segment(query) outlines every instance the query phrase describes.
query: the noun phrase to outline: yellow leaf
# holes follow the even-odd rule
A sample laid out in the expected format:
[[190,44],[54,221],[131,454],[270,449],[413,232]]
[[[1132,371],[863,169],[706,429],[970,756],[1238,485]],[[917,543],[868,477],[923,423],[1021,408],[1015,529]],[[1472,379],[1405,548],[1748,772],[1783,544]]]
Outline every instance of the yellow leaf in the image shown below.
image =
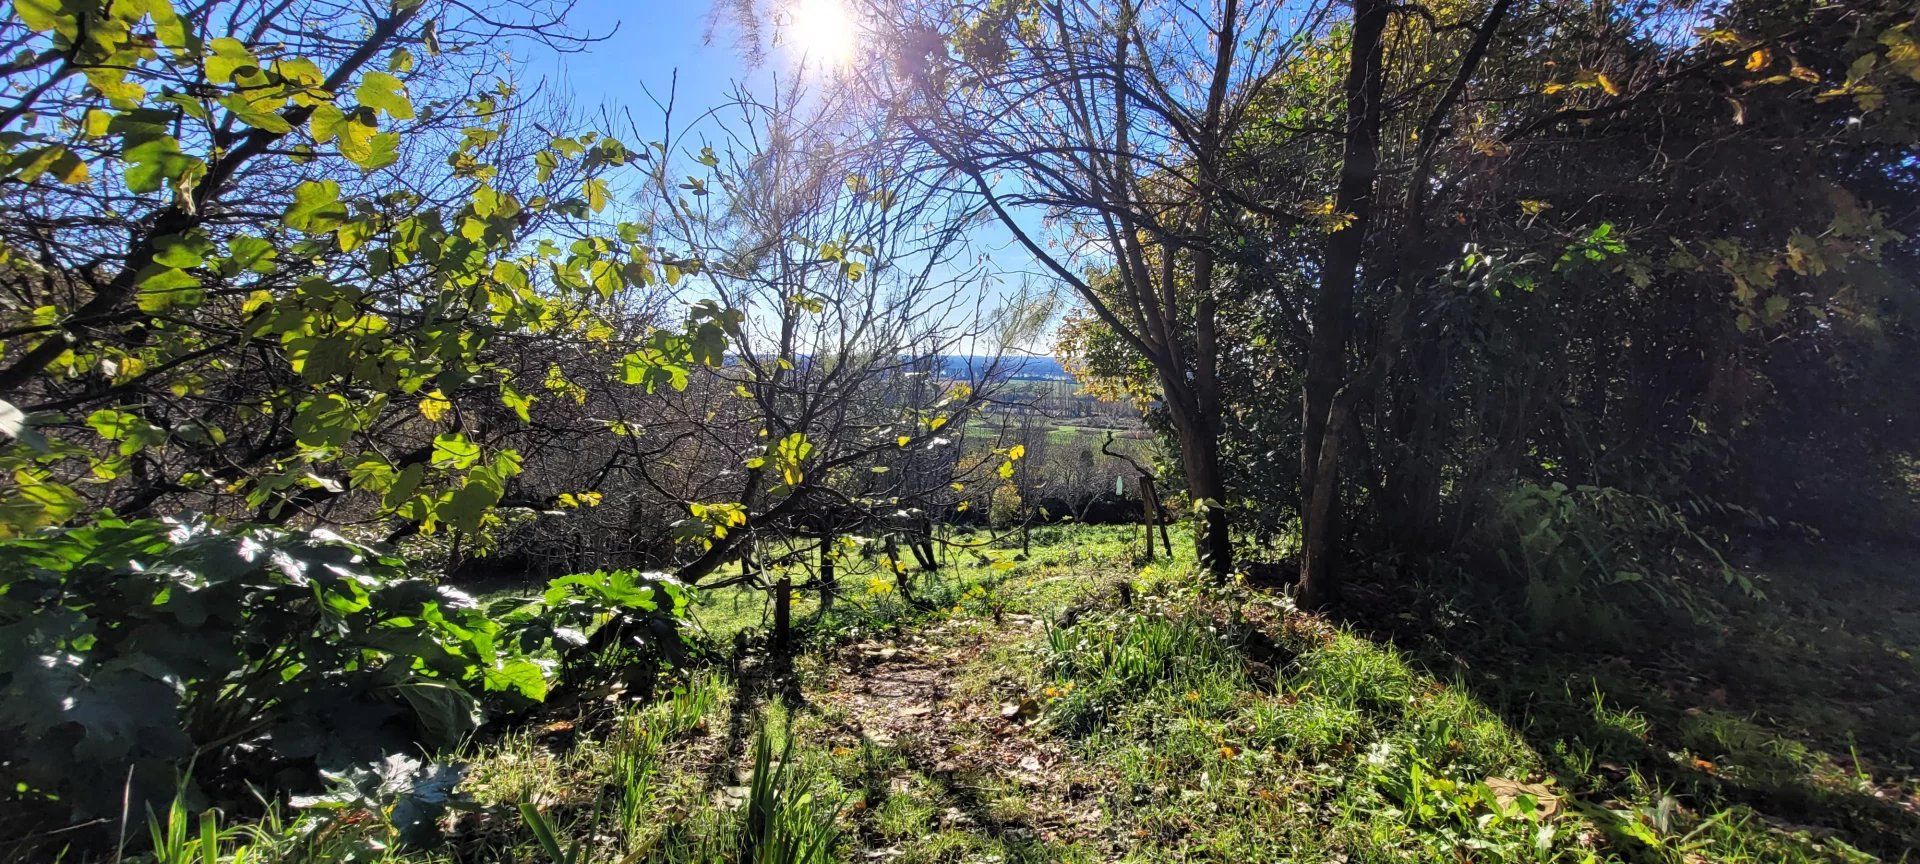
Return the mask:
[[88,165],[72,152],[63,150],[62,154],[53,164],[51,171],[56,180],[67,185],[77,185],[87,182],[89,174]]
[[910,436],[902,435],[896,439],[898,446],[903,448],[907,446],[912,440]]
[[451,402],[442,391],[435,389],[419,402],[419,411],[428,421],[439,422],[452,408]]
[[1757,72],[1767,67],[1771,62],[1771,52],[1767,49],[1763,48],[1754,51],[1748,56],[1745,65],[1746,71]]
[[1025,455],[1025,449],[1024,445],[1014,445],[1008,451],[1008,456],[1009,460],[1019,460]]
[[1621,95],[1622,91],[1612,79],[1603,73],[1596,73],[1596,81],[1607,94],[1611,96],[1617,96]]

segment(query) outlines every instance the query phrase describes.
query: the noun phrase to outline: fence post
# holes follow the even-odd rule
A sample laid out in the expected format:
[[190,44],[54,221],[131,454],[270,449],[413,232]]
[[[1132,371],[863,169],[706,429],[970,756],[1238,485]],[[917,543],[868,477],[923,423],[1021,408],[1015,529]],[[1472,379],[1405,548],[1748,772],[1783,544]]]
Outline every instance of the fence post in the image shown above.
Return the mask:
[[832,553],[835,537],[831,532],[822,532],[819,553],[818,578],[820,582],[820,609],[823,614],[832,608],[837,592],[836,562]]
[[783,572],[775,584],[774,611],[774,642],[777,652],[784,654],[789,649],[791,638],[791,604],[792,584],[790,576]]

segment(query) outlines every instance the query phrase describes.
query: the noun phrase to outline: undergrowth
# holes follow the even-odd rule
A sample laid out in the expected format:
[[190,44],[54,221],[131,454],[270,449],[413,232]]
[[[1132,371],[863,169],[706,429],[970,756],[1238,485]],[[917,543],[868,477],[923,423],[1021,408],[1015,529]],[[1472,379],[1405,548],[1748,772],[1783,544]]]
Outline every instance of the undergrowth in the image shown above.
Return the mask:
[[[1303,615],[1272,593],[1200,581],[1189,559],[1136,561],[1137,537],[1120,527],[1037,530],[1027,552],[1010,542],[932,574],[913,574],[910,600],[850,567],[832,610],[802,609],[803,652],[791,662],[698,670],[647,705],[581,706],[469,748],[433,819],[442,840],[410,846],[393,823],[434,791],[423,767],[334,811],[269,808],[266,820],[242,825],[181,810],[153,817],[162,860],[290,861],[830,862],[1537,862],[1658,864],[1904,862],[1919,838],[1912,730],[1895,718],[1914,706],[1911,622],[1897,614],[1889,627],[1841,627],[1856,610],[1821,607],[1775,579],[1768,605],[1731,606],[1710,641],[1634,655],[1543,648],[1527,622],[1441,604],[1384,622]],[[860,732],[842,693],[908,657],[941,675],[937,699],[892,738]],[[738,597],[698,596],[694,615],[715,643],[763,631]],[[1847,701],[1844,684],[1811,679],[1840,669],[1869,670],[1879,691]],[[1085,812],[1069,831],[1052,815]]]

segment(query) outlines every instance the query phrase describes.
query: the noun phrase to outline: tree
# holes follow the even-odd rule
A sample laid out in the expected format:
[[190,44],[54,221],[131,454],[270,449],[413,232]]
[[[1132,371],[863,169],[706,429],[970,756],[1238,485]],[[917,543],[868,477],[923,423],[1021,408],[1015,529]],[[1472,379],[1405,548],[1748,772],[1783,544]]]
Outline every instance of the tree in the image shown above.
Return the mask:
[[[1258,235],[1324,228],[1324,239],[1306,246],[1318,286],[1304,363],[1299,480],[1304,541],[1300,590],[1305,601],[1320,602],[1335,530],[1343,411],[1351,299],[1371,224],[1382,120],[1385,43],[1391,6],[1360,2],[1345,21],[1332,3],[1294,9],[1227,1],[1210,4],[998,4],[960,16],[961,24],[943,29],[932,12],[901,24],[907,46],[901,65],[913,86],[895,96],[915,133],[985,200],[1007,229],[1056,276],[1074,286],[1096,317],[1153,367],[1180,449],[1187,482],[1203,512],[1203,558],[1217,575],[1229,570],[1227,472],[1221,463],[1222,388],[1223,310],[1259,292]],[[1325,128],[1295,122],[1274,123],[1267,110],[1288,100],[1283,89],[1344,68],[1331,160]],[[1031,208],[1068,225],[1050,248],[1018,209]],[[1271,166],[1253,166],[1243,156],[1254,142],[1294,151]],[[1319,168],[1338,165],[1333,194],[1317,198]],[[1458,81],[1471,79],[1480,51],[1456,59]],[[1482,31],[1490,34],[1507,5],[1498,3]],[[1337,44],[1346,45],[1343,66],[1328,62]]]
[[1224,0],[1201,7],[1177,3],[996,3],[983,6],[909,5],[890,24],[900,33],[895,64],[871,77],[912,133],[1050,275],[1071,286],[1096,317],[1152,366],[1181,455],[1181,464],[1201,522],[1198,541],[1205,568],[1222,578],[1232,567],[1226,475],[1221,462],[1220,305],[1237,291],[1221,262],[1236,253],[1229,238],[1246,223],[1295,224],[1306,220],[1288,204],[1254,197],[1223,169],[1262,86],[1298,59],[1298,49],[1327,19],[1319,5],[1298,15],[1279,6]]
[[[0,465],[15,481],[0,497],[0,533],[59,523],[97,506],[132,514],[181,508],[270,520],[400,518],[428,530],[480,531],[521,462],[459,408],[481,392],[523,422],[533,386],[511,379],[495,351],[528,340],[608,341],[620,336],[607,317],[622,297],[662,279],[640,225],[601,225],[610,172],[635,158],[619,141],[595,134],[556,134],[507,80],[486,45],[508,36],[572,46],[555,17],[420,0],[367,10],[321,1],[274,6],[69,0],[13,5],[3,36],[17,57],[0,69],[13,96],[0,112],[5,148],[0,187],[8,215],[0,221],[1,393],[13,442],[0,448]],[[667,359],[690,357],[693,339],[660,339]]]
[[1049,307],[1018,292],[999,297],[991,286],[997,274],[965,254],[966,211],[911,167],[912,154],[890,149],[889,119],[843,110],[841,92],[793,90],[761,102],[745,95],[664,140],[659,151],[681,155],[657,162],[641,201],[662,242],[703,263],[680,279],[680,297],[733,310],[731,353],[696,380],[660,378],[661,385],[696,396],[667,399],[668,410],[649,425],[648,436],[679,439],[663,461],[700,466],[661,495],[690,514],[681,536],[700,547],[676,572],[689,582],[704,578],[757,535],[778,542],[810,537],[814,550],[833,555],[837,537],[857,531],[890,533],[906,522],[922,523],[978,471],[990,471],[1018,456],[1002,446],[988,465],[959,469],[969,418],[1000,396],[1002,353],[1044,324]]

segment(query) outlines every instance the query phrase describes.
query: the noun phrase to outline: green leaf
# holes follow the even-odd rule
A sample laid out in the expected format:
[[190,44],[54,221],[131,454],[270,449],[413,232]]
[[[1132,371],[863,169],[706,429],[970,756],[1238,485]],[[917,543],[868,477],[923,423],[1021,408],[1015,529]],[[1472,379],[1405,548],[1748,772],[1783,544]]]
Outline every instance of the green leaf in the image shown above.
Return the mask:
[[76,12],[83,7],[58,0],[14,0],[12,6],[15,13],[28,28],[37,32],[54,32],[71,40],[79,34],[79,18]]
[[141,312],[156,314],[177,306],[197,306],[205,297],[199,278],[183,270],[156,263],[145,267],[137,277],[138,287],[137,305]]
[[291,124],[278,111],[278,106],[269,101],[258,105],[239,93],[221,98],[220,103],[236,117],[249,126],[274,134],[284,134],[291,131]]
[[529,410],[534,401],[535,397],[522,394],[507,384],[501,383],[501,396],[502,404],[512,410],[521,422],[530,422],[530,415]]
[[477,700],[462,689],[444,682],[416,679],[395,688],[411,709],[427,743],[438,749],[451,749],[460,745],[477,729],[484,718]]
[[329,393],[320,395],[308,400],[301,405],[291,424],[297,443],[305,447],[322,448],[339,448],[345,446],[357,428],[357,419],[351,405],[345,397],[338,394]]
[[294,190],[294,201],[285,212],[283,219],[287,226],[306,233],[324,233],[336,227],[348,217],[347,209],[339,200],[340,187],[336,181],[305,181]]
[[548,683],[545,672],[539,664],[527,659],[517,659],[506,662],[497,668],[488,668],[484,674],[484,685],[487,690],[513,692],[535,702],[544,701],[548,691]]
[[378,131],[371,109],[361,108],[346,113],[331,103],[323,103],[315,107],[309,122],[309,131],[316,143],[324,144],[332,141],[342,156],[365,170],[373,170],[397,159],[398,136],[384,137]]
[[203,168],[200,159],[182,153],[178,141],[170,136],[144,134],[130,137],[122,158],[125,163],[124,177],[130,192],[150,193],[159,191],[169,182]]
[[426,465],[416,462],[406,466],[394,476],[391,486],[386,489],[382,499],[382,505],[389,510],[397,510],[412,497],[424,478]]
[[236,75],[247,69],[259,69],[259,63],[244,43],[237,39],[229,37],[219,37],[209,43],[210,52],[205,59],[205,69],[210,82],[217,85],[231,84]]
[[55,481],[44,472],[37,469],[21,468],[13,473],[14,486],[12,490],[0,489],[0,537],[10,536],[25,530],[63,522],[79,512],[81,500],[76,491]]
[[358,166],[366,171],[372,171],[391,166],[399,161],[400,134],[393,132],[379,132],[371,137],[368,142],[365,157],[357,162]]
[[277,265],[277,250],[268,240],[248,235],[238,235],[228,240],[230,260],[235,270],[243,270],[261,274],[273,273]]
[[87,424],[107,440],[121,443],[120,454],[130,456],[150,446],[162,443],[167,439],[167,433],[134,414],[113,409],[100,409],[88,416]]
[[689,370],[686,365],[676,362],[657,348],[648,348],[625,355],[622,360],[622,381],[630,385],[643,385],[648,393],[655,392],[662,384],[676,391],[684,391],[689,384]]
[[412,119],[415,115],[414,108],[406,93],[405,84],[393,75],[381,72],[368,72],[363,77],[356,91],[356,99],[361,105],[384,113],[396,120]]
[[168,235],[157,238],[154,242],[156,250],[153,261],[169,267],[185,269],[201,266],[212,249],[212,243],[199,233],[191,233],[187,235]]
[[462,470],[467,469],[477,462],[481,455],[481,447],[459,433],[446,433],[434,437],[431,461],[436,465]]
[[[454,491],[436,507],[435,515],[459,530],[470,533],[478,531],[487,513],[499,502],[504,490],[488,478],[470,480]],[[483,468],[478,474],[486,473]]]

